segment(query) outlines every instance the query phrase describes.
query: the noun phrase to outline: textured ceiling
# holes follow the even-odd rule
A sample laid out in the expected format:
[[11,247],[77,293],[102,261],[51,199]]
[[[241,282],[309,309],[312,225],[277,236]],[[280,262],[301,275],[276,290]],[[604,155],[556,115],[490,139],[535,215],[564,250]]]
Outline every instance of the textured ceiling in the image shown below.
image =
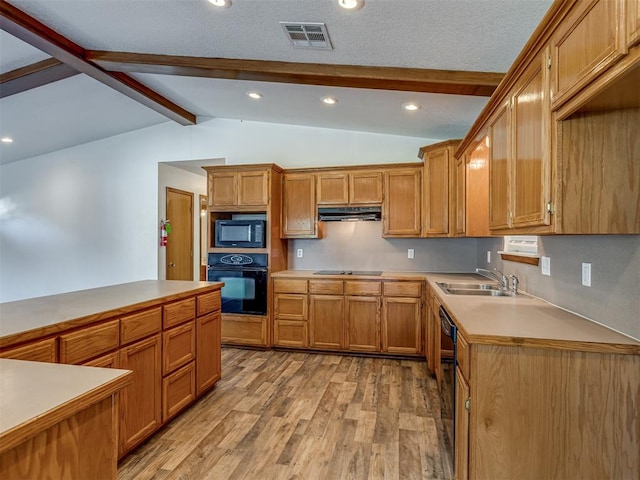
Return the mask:
[[[367,0],[364,8],[356,12],[345,12],[336,7],[336,0],[234,0],[231,9],[217,10],[204,0],[9,0],[13,4],[86,49],[161,54],[316,63],[500,72],[507,70],[547,10],[551,0]],[[134,77],[198,116],[263,121],[441,139],[464,136],[488,98],[224,80],[133,73]],[[166,121],[164,117],[81,75],[0,100],[0,135],[10,134],[17,140],[11,145],[0,144],[0,162],[5,163]],[[326,52],[291,48],[278,21],[325,22],[334,49]],[[48,57],[4,32],[0,37],[0,74]],[[405,101],[418,101],[424,108],[410,114],[399,109]],[[245,95],[248,89],[259,89],[265,96],[260,102],[250,102]],[[324,94],[338,97],[339,104],[330,109],[318,101]]]

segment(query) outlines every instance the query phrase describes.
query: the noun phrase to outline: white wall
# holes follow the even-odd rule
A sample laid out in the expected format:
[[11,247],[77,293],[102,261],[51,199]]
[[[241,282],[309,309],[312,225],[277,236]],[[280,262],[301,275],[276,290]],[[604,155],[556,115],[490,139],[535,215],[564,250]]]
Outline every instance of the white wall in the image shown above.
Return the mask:
[[193,127],[182,127],[171,122],[6,165],[0,167],[0,302],[8,301],[144,279],[158,279],[159,252],[158,239],[159,218],[158,162],[212,158],[226,158],[229,164],[256,163],[276,163],[284,167],[406,162],[417,161],[418,148],[437,140],[231,120],[215,119]]

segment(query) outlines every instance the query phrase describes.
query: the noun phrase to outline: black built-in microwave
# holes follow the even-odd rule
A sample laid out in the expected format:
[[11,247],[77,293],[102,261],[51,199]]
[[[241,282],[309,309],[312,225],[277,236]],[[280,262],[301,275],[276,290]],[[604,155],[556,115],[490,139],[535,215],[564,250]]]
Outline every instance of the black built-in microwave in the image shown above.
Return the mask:
[[266,223],[264,220],[216,220],[214,227],[215,234],[214,245],[216,247],[260,248],[266,247],[265,227]]

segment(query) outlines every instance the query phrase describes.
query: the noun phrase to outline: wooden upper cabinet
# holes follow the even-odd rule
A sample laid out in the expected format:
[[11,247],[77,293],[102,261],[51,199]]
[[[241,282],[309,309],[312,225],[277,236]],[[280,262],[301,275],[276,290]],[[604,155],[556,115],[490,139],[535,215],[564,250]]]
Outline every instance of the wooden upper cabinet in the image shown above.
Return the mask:
[[466,157],[463,155],[460,159],[456,161],[456,192],[455,196],[456,212],[455,233],[457,237],[462,237],[466,235],[466,161]]
[[489,136],[484,136],[478,143],[471,146],[468,150],[465,156],[466,167],[465,202],[465,233],[467,237],[483,237],[490,236],[489,223]]
[[553,88],[554,96],[552,104],[553,109],[557,108],[607,69],[626,53],[627,38],[624,33],[627,29],[625,17],[621,13],[625,11],[625,2],[629,5],[629,0],[591,0],[577,2],[556,32],[552,41]]
[[332,173],[321,173],[317,175],[317,201],[318,205],[359,205],[382,204],[382,173],[379,171],[373,171],[363,170],[359,171]]
[[640,42],[640,0],[628,0],[627,5],[627,43],[629,47],[639,42]]
[[259,170],[233,171],[215,171],[209,170],[208,177],[208,198],[210,207],[237,207],[266,206],[269,202],[269,171],[265,169]]
[[349,203],[349,182],[347,173],[336,173],[328,174],[317,174],[317,205],[345,205]]
[[456,182],[456,167],[454,155],[455,150],[460,140],[452,140],[420,148],[420,155],[424,162],[424,210],[425,214],[424,231],[424,236],[431,237],[439,237],[454,236],[456,232],[456,214],[455,210]]
[[419,167],[384,171],[384,197],[382,213],[383,219],[383,237],[419,237],[421,233],[421,218],[422,186],[421,174],[422,164]]
[[318,238],[317,217],[317,210],[315,194],[315,176],[312,174],[284,174],[283,186],[282,227],[281,238]]
[[490,154],[489,159],[489,228],[494,229],[506,229],[510,226],[509,197],[509,169],[508,165],[509,157],[509,128],[510,124],[509,117],[510,107],[508,98],[489,123]]
[[512,151],[510,189],[511,193],[511,228],[523,227],[549,225],[551,221],[550,210],[547,205],[551,200],[551,163],[550,115],[548,61],[549,56],[548,49],[544,49],[537,59],[530,64],[515,87],[512,99],[511,119],[512,123]]

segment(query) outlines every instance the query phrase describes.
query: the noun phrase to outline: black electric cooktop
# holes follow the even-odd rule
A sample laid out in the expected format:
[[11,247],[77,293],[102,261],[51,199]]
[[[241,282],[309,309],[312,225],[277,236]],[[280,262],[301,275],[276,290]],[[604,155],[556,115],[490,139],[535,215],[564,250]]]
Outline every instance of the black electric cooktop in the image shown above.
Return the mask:
[[314,275],[351,275],[372,276],[380,276],[382,273],[382,271],[362,271],[340,270],[323,270],[315,272],[314,271]]

